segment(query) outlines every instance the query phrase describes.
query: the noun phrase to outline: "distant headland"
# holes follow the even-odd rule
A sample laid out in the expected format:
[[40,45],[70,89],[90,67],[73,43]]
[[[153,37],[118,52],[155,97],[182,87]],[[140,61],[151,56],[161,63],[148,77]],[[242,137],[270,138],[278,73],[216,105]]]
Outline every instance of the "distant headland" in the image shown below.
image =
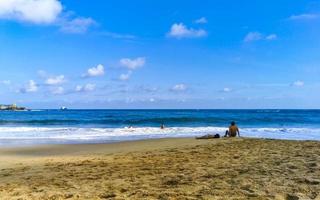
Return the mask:
[[16,104],[6,105],[0,104],[0,111],[24,111],[28,110],[27,108],[18,106]]

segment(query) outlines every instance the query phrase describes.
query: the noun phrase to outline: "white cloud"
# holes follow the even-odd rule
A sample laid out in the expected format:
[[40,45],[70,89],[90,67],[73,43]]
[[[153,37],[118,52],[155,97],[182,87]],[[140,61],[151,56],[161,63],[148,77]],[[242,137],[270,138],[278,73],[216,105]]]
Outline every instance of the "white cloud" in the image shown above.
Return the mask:
[[51,91],[53,93],[51,94],[57,95],[65,93],[63,92],[65,91],[63,87],[58,87],[56,88]]
[[127,68],[127,69],[134,70],[136,69],[144,66],[146,62],[146,59],[143,57],[139,57],[134,59],[124,58],[120,60],[120,65],[121,65]]
[[129,72],[125,74],[121,74],[119,77],[119,80],[124,81],[130,80],[129,79],[132,73],[130,70]]
[[72,12],[64,11],[63,6],[60,0],[0,0],[0,19],[11,20],[41,25],[51,25],[58,26],[62,32],[69,33],[85,33],[92,26],[97,23],[91,18],[79,17],[73,16]]
[[58,0],[0,0],[0,18],[4,19],[13,20],[23,21],[36,24],[50,24],[55,22],[61,12],[63,8],[61,2]]
[[46,78],[48,75],[46,71],[42,70],[38,70],[37,72],[38,76],[42,78]]
[[294,15],[290,16],[289,19],[290,20],[311,20],[319,18],[319,16],[320,15],[316,14],[304,13],[306,14]]
[[75,91],[78,92],[87,92],[94,91],[96,87],[96,85],[94,84],[89,84],[91,83],[87,84],[83,86],[80,85],[76,86]]
[[100,64],[95,67],[90,68],[88,69],[86,74],[83,75],[83,77],[92,77],[103,76],[105,73],[104,66],[101,64]]
[[176,23],[172,25],[171,28],[170,32],[168,34],[169,37],[178,38],[178,39],[185,38],[198,38],[207,36],[207,32],[205,30],[201,29],[195,29],[186,27],[183,23]]
[[25,87],[20,89],[19,91],[22,93],[37,92],[38,90],[38,86],[34,80],[29,80],[28,84],[25,85]]
[[225,89],[224,87],[222,91],[227,93],[232,91],[232,89],[227,87]]
[[208,23],[207,19],[204,17],[202,17],[194,21],[195,23],[200,24],[204,24]]
[[244,41],[245,42],[252,42],[262,40],[275,40],[277,39],[277,35],[275,34],[270,34],[266,36],[263,34],[259,32],[250,32],[245,36]]
[[63,83],[64,81],[65,83],[65,77],[64,75],[60,75],[55,77],[50,77],[44,82],[48,85],[58,85]]
[[293,86],[300,87],[304,86],[304,82],[300,80],[298,80],[293,83],[292,84]]
[[106,32],[101,32],[100,35],[113,38],[118,39],[128,39],[128,40],[132,39],[136,39],[137,37],[137,36],[129,34],[125,34],[110,32],[104,31]]
[[264,39],[269,40],[276,40],[278,38],[276,34],[271,34],[265,37],[267,38]]
[[1,84],[7,85],[11,85],[11,81],[9,80],[3,80],[2,79]]
[[183,91],[187,90],[187,86],[184,84],[176,84],[178,85],[174,85],[171,89],[173,91]]
[[153,87],[139,86],[138,89],[138,91],[141,91],[139,92],[143,91],[149,93],[154,93],[158,91],[158,88],[157,87]]
[[92,18],[77,17],[79,18],[77,18],[72,19],[63,21],[60,25],[60,31],[67,33],[74,33],[78,34],[87,32],[90,27],[97,24],[96,23]]
[[154,98],[150,98],[149,101],[151,102],[155,102],[155,99]]
[[245,35],[244,42],[249,42],[261,40],[263,37],[261,33],[259,32],[249,32],[246,36]]

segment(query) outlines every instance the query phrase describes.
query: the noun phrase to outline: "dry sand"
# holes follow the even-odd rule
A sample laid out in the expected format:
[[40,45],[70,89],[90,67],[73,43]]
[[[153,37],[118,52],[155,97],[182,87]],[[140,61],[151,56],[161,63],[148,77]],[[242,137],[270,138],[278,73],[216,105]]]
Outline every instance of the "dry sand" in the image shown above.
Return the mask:
[[238,138],[234,139],[197,140],[190,138],[166,139],[127,142],[112,144],[72,145],[52,145],[35,147],[0,149],[0,199],[285,199],[289,200],[304,199],[320,199],[320,142],[288,141]]

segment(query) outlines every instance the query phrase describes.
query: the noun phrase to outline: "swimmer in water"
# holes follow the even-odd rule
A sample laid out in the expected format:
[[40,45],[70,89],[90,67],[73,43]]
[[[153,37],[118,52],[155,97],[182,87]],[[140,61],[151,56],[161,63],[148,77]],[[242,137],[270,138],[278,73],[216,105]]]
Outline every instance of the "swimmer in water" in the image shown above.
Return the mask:
[[162,123],[160,127],[160,129],[165,129],[165,127],[163,123]]

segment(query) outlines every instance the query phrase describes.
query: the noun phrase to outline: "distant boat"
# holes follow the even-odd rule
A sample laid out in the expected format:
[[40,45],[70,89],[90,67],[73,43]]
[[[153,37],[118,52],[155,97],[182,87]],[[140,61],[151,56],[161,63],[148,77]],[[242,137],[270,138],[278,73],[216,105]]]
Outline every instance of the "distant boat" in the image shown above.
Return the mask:
[[68,108],[66,107],[61,107],[60,110],[68,110]]

